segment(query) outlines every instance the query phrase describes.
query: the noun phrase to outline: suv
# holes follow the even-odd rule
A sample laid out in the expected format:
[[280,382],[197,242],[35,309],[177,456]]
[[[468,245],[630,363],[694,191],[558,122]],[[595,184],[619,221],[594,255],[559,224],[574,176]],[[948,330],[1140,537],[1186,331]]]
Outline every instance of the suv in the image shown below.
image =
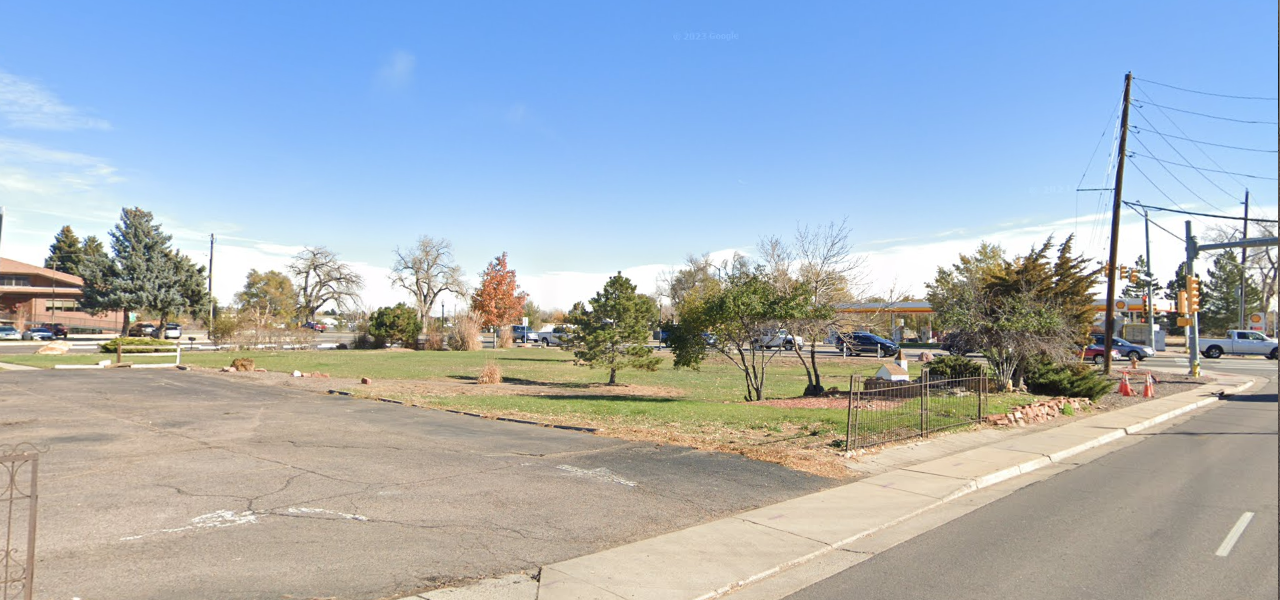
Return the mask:
[[181,327],[178,323],[169,323],[161,327],[157,327],[153,329],[150,335],[157,339],[181,339],[182,332]]
[[837,339],[837,347],[842,353],[848,353],[857,356],[864,354],[877,354],[882,357],[896,356],[900,348],[896,343],[876,335],[865,332],[853,332],[839,335]]
[[55,338],[62,338],[64,339],[68,337],[68,330],[62,323],[44,323],[40,326],[47,329],[53,333]]
[[538,340],[537,332],[528,326],[520,325],[511,325],[511,333],[513,342],[520,343],[536,343]]
[[128,328],[127,337],[146,337],[151,336],[156,327],[150,323],[135,323]]

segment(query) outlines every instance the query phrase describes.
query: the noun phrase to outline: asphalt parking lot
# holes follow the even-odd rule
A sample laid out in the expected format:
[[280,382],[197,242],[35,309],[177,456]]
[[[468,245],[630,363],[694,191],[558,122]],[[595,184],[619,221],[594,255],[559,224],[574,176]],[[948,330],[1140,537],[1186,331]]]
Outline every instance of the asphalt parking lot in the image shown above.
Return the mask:
[[123,598],[388,598],[465,579],[518,572],[826,488],[835,482],[731,455],[702,452],[333,396],[314,395],[193,372],[116,370],[0,372],[0,443],[30,441],[49,448],[40,461],[40,511],[35,582],[36,597],[89,600]]

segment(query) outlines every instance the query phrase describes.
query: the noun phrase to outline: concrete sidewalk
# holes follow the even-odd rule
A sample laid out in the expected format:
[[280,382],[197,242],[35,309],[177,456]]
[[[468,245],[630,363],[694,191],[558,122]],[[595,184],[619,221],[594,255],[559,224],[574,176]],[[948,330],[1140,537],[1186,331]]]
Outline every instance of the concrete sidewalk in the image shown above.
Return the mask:
[[863,479],[856,482],[698,526],[543,567],[537,589],[538,600],[590,600],[608,598],[647,600],[700,600],[714,598],[846,546],[855,541],[982,488],[1055,463],[1217,401],[1220,393],[1235,393],[1253,385],[1254,379],[1220,374],[1218,382],[1192,391],[1077,420],[1062,426],[1014,438]]

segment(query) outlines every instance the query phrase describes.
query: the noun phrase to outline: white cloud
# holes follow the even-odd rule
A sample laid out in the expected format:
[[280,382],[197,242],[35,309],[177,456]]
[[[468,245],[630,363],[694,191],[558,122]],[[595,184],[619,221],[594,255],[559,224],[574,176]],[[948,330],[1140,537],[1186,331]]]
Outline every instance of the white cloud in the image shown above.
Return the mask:
[[110,125],[106,120],[84,115],[78,110],[62,103],[55,94],[36,83],[0,70],[0,114],[11,128],[45,129],[49,130],[110,129]]
[[88,155],[51,149],[16,139],[0,138],[0,188],[48,196],[93,190],[106,185],[125,181],[117,173],[116,169],[103,159]]
[[416,57],[407,51],[399,50],[392,53],[378,70],[376,76],[376,81],[380,87],[393,90],[402,89],[412,83],[416,64]]

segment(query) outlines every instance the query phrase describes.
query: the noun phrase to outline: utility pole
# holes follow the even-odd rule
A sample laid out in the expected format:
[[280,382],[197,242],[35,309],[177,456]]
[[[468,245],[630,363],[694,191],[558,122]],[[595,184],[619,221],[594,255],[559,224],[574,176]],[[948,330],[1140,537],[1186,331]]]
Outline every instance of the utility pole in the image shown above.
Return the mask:
[[[1199,377],[1200,369],[1200,362],[1198,326],[1198,311],[1193,311],[1190,315],[1191,322],[1186,331],[1186,339],[1189,361],[1189,375],[1193,377]],[[1196,242],[1192,234],[1191,221],[1186,219],[1185,224],[1186,251],[1187,252],[1184,277],[1195,277],[1194,263],[1198,250]]]
[[1118,257],[1118,241],[1122,201],[1122,187],[1126,154],[1127,132],[1130,105],[1132,73],[1126,73],[1122,105],[1123,105],[1117,159],[1110,241],[1109,260],[1107,266],[1107,303],[1105,311],[1104,352],[1103,374],[1110,374],[1115,320],[1115,297],[1116,273]]
[[1144,223],[1146,266],[1146,272],[1144,275],[1146,279],[1146,315],[1148,338],[1149,343],[1154,349],[1156,345],[1154,317],[1153,276],[1152,258],[1151,253],[1149,227],[1150,223],[1148,211],[1144,208],[1143,212],[1144,218]]
[[[1241,266],[1239,292],[1239,325],[1238,329],[1243,330],[1248,329],[1246,321],[1247,312],[1246,301],[1247,261],[1248,251],[1248,247],[1246,246],[1241,248]],[[1249,194],[1249,190],[1246,188],[1244,200],[1244,220],[1243,225],[1242,240],[1248,240]]]
[[210,238],[209,266],[208,281],[208,293],[210,297],[210,304],[208,329],[212,330],[215,317],[216,302],[213,295],[213,269],[214,251],[215,235],[211,233]]

